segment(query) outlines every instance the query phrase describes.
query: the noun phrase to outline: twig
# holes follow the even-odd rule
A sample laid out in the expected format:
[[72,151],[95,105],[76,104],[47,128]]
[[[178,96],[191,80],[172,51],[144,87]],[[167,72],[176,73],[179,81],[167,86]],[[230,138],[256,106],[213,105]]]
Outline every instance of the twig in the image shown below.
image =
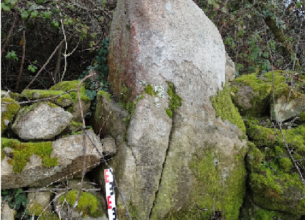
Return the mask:
[[87,150],[86,141],[86,133],[85,131],[86,127],[85,122],[82,105],[80,96],[80,92],[79,92],[81,84],[87,79],[96,75],[96,73],[93,73],[83,78],[79,83],[77,89],[78,99],[81,116],[83,123],[83,166],[82,175],[77,197],[74,203],[73,207],[71,211],[71,220],[72,220],[73,212],[76,207],[78,204],[79,199],[81,195],[83,183],[84,178],[86,171],[86,148]]
[[2,102],[2,104],[16,103],[21,104],[35,103],[37,102],[46,101],[57,98],[65,94],[69,94],[67,93],[78,91],[75,89],[71,90],[70,90],[59,95],[54,96],[46,98],[41,99],[33,100],[18,102]]
[[62,16],[61,12],[57,4],[56,5],[57,9],[58,8],[61,18],[60,20],[61,22],[62,31],[64,36],[65,46],[64,59],[65,57],[65,63],[63,75],[61,79],[62,82],[62,80],[64,75],[65,75],[67,63],[66,56],[67,49],[68,45],[67,44],[67,40],[64,27],[63,23]]
[[34,77],[33,80],[29,83],[25,89],[28,89],[31,84],[35,81],[38,76],[47,65],[55,54],[58,49],[65,40],[62,40],[59,44],[55,49],[46,62]]
[[[64,71],[62,75],[61,81],[63,81],[65,74],[67,66],[67,59],[66,61],[67,57],[68,57],[72,55],[74,53],[78,46],[80,41],[80,38],[76,46],[73,50],[71,50],[73,51],[68,54],[66,54],[66,50],[65,49],[65,54],[63,54],[63,55],[65,59],[65,64]],[[68,40],[69,42],[69,39]]]
[[6,41],[2,47],[1,52],[1,58],[3,53],[4,52],[7,45],[10,39],[11,35],[16,23],[17,19],[18,16],[16,12],[12,12],[14,13],[14,17],[12,25],[8,33]]
[[24,63],[25,57],[25,49],[26,45],[25,30],[25,23],[23,18],[21,18],[23,27],[23,51],[21,64],[19,74],[17,80],[17,82],[15,90],[18,91],[19,85],[21,78],[21,77],[23,70]]
[[285,139],[285,137],[283,133],[281,123],[279,123],[279,125],[281,133],[283,140],[284,143],[289,154],[289,156],[294,165],[298,172],[302,182],[303,182],[304,186],[305,184],[305,180],[298,165],[296,160],[294,158],[292,154],[292,151],[290,150],[288,145]]

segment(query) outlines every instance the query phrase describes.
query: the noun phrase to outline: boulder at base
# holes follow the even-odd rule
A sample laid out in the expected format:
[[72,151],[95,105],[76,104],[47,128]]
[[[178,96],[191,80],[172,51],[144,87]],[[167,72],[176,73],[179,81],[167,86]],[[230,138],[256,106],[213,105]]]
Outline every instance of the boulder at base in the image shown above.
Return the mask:
[[[23,187],[44,187],[53,182],[56,181],[65,179],[66,176],[71,177],[75,174],[81,173],[83,165],[83,134],[78,134],[59,139],[53,142],[27,143],[22,143],[16,140],[2,138],[1,143],[3,149],[2,154],[4,158],[1,162],[1,183],[2,189],[18,188]],[[87,148],[86,153],[86,167],[88,171],[99,164],[100,160],[100,156],[97,151],[96,147],[102,154],[103,151],[103,147],[98,137],[90,130],[86,131],[96,148],[95,148],[87,136],[86,138],[86,144]]]
[[[232,104],[228,89],[222,92],[225,81],[225,50],[220,34],[214,25],[194,2],[190,0],[178,1],[118,0],[111,27],[108,62],[110,71],[109,78],[112,90],[132,115],[125,119],[129,124],[125,137],[111,163],[117,178],[121,191],[132,213],[133,219],[164,219],[173,217],[177,219],[188,219],[211,218],[214,209],[220,212],[225,219],[237,219],[244,194],[246,173],[243,160],[247,142],[243,140],[245,128],[237,109]],[[126,219],[124,207],[121,199],[118,199],[118,219]],[[209,211],[202,212],[203,208]],[[211,97],[214,97],[212,105]],[[113,136],[117,140],[118,136]]]

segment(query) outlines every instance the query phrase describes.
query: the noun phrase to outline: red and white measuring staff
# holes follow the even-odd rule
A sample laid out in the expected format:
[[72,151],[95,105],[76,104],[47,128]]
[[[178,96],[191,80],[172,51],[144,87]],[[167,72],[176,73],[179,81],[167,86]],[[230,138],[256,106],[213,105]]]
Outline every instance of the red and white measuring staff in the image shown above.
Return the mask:
[[111,220],[117,220],[116,206],[115,201],[114,183],[113,172],[111,168],[110,169],[106,169],[104,170],[105,186],[106,192],[106,196],[108,211],[108,219]]

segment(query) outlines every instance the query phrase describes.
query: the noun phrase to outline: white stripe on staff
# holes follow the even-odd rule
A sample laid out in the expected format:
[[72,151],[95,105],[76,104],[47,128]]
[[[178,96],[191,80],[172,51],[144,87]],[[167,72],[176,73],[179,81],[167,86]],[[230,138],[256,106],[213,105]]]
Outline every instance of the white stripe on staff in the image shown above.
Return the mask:
[[104,171],[105,185],[106,193],[106,197],[108,212],[108,219],[111,220],[117,220],[117,215],[116,210],[115,199],[114,184],[113,173],[112,168],[108,169],[105,169]]

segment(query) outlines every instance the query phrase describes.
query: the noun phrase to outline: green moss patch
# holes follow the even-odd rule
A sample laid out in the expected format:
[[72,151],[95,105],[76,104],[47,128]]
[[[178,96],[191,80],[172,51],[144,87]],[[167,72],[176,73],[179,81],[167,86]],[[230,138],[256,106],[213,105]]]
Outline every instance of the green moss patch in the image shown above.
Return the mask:
[[[236,105],[240,109],[242,113],[248,116],[253,116],[264,115],[269,108],[269,107],[272,102],[273,93],[272,95],[273,84],[273,78],[274,80],[274,95],[275,101],[282,96],[288,97],[288,95],[291,89],[289,83],[291,80],[288,73],[284,71],[274,71],[274,73],[270,72],[267,73],[262,76],[258,76],[257,73],[246,75],[239,77],[234,80],[234,86],[231,90],[233,94],[232,96],[233,100]],[[250,86],[253,90],[252,97],[250,101],[252,107],[248,109],[243,109],[243,106],[240,106],[238,102],[238,86]],[[304,96],[304,95],[295,91],[293,88],[290,96],[290,100],[299,97]],[[299,87],[298,84],[294,87]],[[297,84],[300,82],[295,82]]]
[[51,102],[54,102],[59,105],[62,105],[65,100],[72,100],[71,96],[68,94],[64,94],[63,95],[64,91],[60,91],[42,90],[24,90],[21,95],[22,98],[27,98],[32,100],[39,99],[55,97],[55,96],[62,95],[59,97],[54,99],[50,99]]
[[165,219],[169,220],[184,219],[194,220],[203,219],[210,219],[215,213],[212,211],[221,212],[223,219],[238,219],[239,209],[241,207],[245,193],[246,183],[246,172],[243,160],[243,155],[230,162],[232,166],[228,174],[219,164],[227,159],[221,157],[211,149],[204,149],[197,151],[196,155],[194,155],[192,161],[189,166],[194,176],[192,180],[193,184],[191,196],[187,199],[191,200],[188,202],[189,206],[177,212],[171,212]]
[[[102,212],[100,204],[97,198],[98,197],[96,197],[90,193],[84,192],[82,192],[77,205],[76,210],[83,214],[83,216],[87,216],[88,215],[92,217],[97,217],[102,216],[103,212]],[[67,194],[60,197],[59,199],[59,203],[62,204],[65,199],[72,208],[77,197],[78,191],[79,190],[72,190],[67,193]]]
[[44,220],[59,220],[59,219],[56,214],[48,211],[44,211],[44,208],[46,208],[41,206],[43,205],[39,204],[33,204],[35,205],[31,205],[28,209],[29,214],[32,215],[39,216],[39,219]]
[[256,146],[271,146],[275,144],[277,139],[278,140],[279,140],[275,130],[271,128],[267,128],[263,126],[261,126],[257,124],[259,122],[252,120],[251,121],[249,117],[248,119],[249,120],[247,123],[247,134],[251,141],[253,141]]
[[222,91],[218,91],[216,96],[211,97],[211,101],[216,112],[216,117],[221,117],[222,121],[228,120],[229,121],[233,124],[237,126],[244,134],[246,133],[246,129],[243,121],[239,113],[237,108],[234,105],[231,99],[230,94],[230,90],[228,86],[229,85],[225,85]]
[[20,107],[20,105],[14,100],[10,98],[3,98],[2,97],[1,102],[8,102],[8,104],[4,104],[1,106],[7,110],[1,113],[1,134],[6,130],[7,126],[7,121],[11,122],[13,119],[15,115],[18,111]]
[[250,184],[250,188],[253,196],[254,202],[258,205],[267,209],[287,212],[291,214],[301,214],[305,212],[305,204],[301,198],[305,196],[305,188],[297,172],[293,170],[293,165],[289,157],[288,159],[286,148],[280,143],[276,143],[280,145],[265,147],[263,152],[262,152],[252,144],[249,152],[247,156],[247,168],[251,171],[249,180]]
[[172,83],[168,82],[168,88],[167,92],[169,96],[170,103],[169,104],[169,108],[166,109],[166,112],[169,117],[172,118],[173,114],[174,111],[178,109],[178,108],[182,106],[182,98],[178,95],[175,92],[174,85]]
[[[73,80],[75,81],[63,81],[51,87],[49,90],[54,91],[62,91],[66,92],[70,90],[77,89],[79,82],[78,80]],[[90,98],[85,95],[85,93],[86,91],[84,86],[82,84],[79,91],[80,93],[81,102],[82,101],[85,103],[90,103]],[[77,93],[76,91],[74,92],[70,92],[70,96],[74,101],[75,104],[78,100]]]
[[97,95],[99,96],[103,96],[106,97],[107,100],[111,102],[111,96],[108,92],[104,91],[98,91]]
[[146,94],[150,95],[151,96],[156,96],[157,94],[158,93],[154,92],[154,90],[151,84],[148,84],[145,88],[144,90]]
[[34,154],[38,156],[42,159],[42,166],[45,167],[52,167],[58,165],[58,163],[57,158],[51,158],[50,156],[52,152],[53,148],[52,147],[52,142],[26,143],[19,142],[18,140],[12,139],[2,138],[1,141],[1,147],[2,155],[5,155],[3,151],[4,148],[7,147],[13,149],[12,155],[9,156],[13,157],[9,160],[10,163],[13,167],[13,171],[16,173],[20,173],[24,168],[29,161],[31,156]]

